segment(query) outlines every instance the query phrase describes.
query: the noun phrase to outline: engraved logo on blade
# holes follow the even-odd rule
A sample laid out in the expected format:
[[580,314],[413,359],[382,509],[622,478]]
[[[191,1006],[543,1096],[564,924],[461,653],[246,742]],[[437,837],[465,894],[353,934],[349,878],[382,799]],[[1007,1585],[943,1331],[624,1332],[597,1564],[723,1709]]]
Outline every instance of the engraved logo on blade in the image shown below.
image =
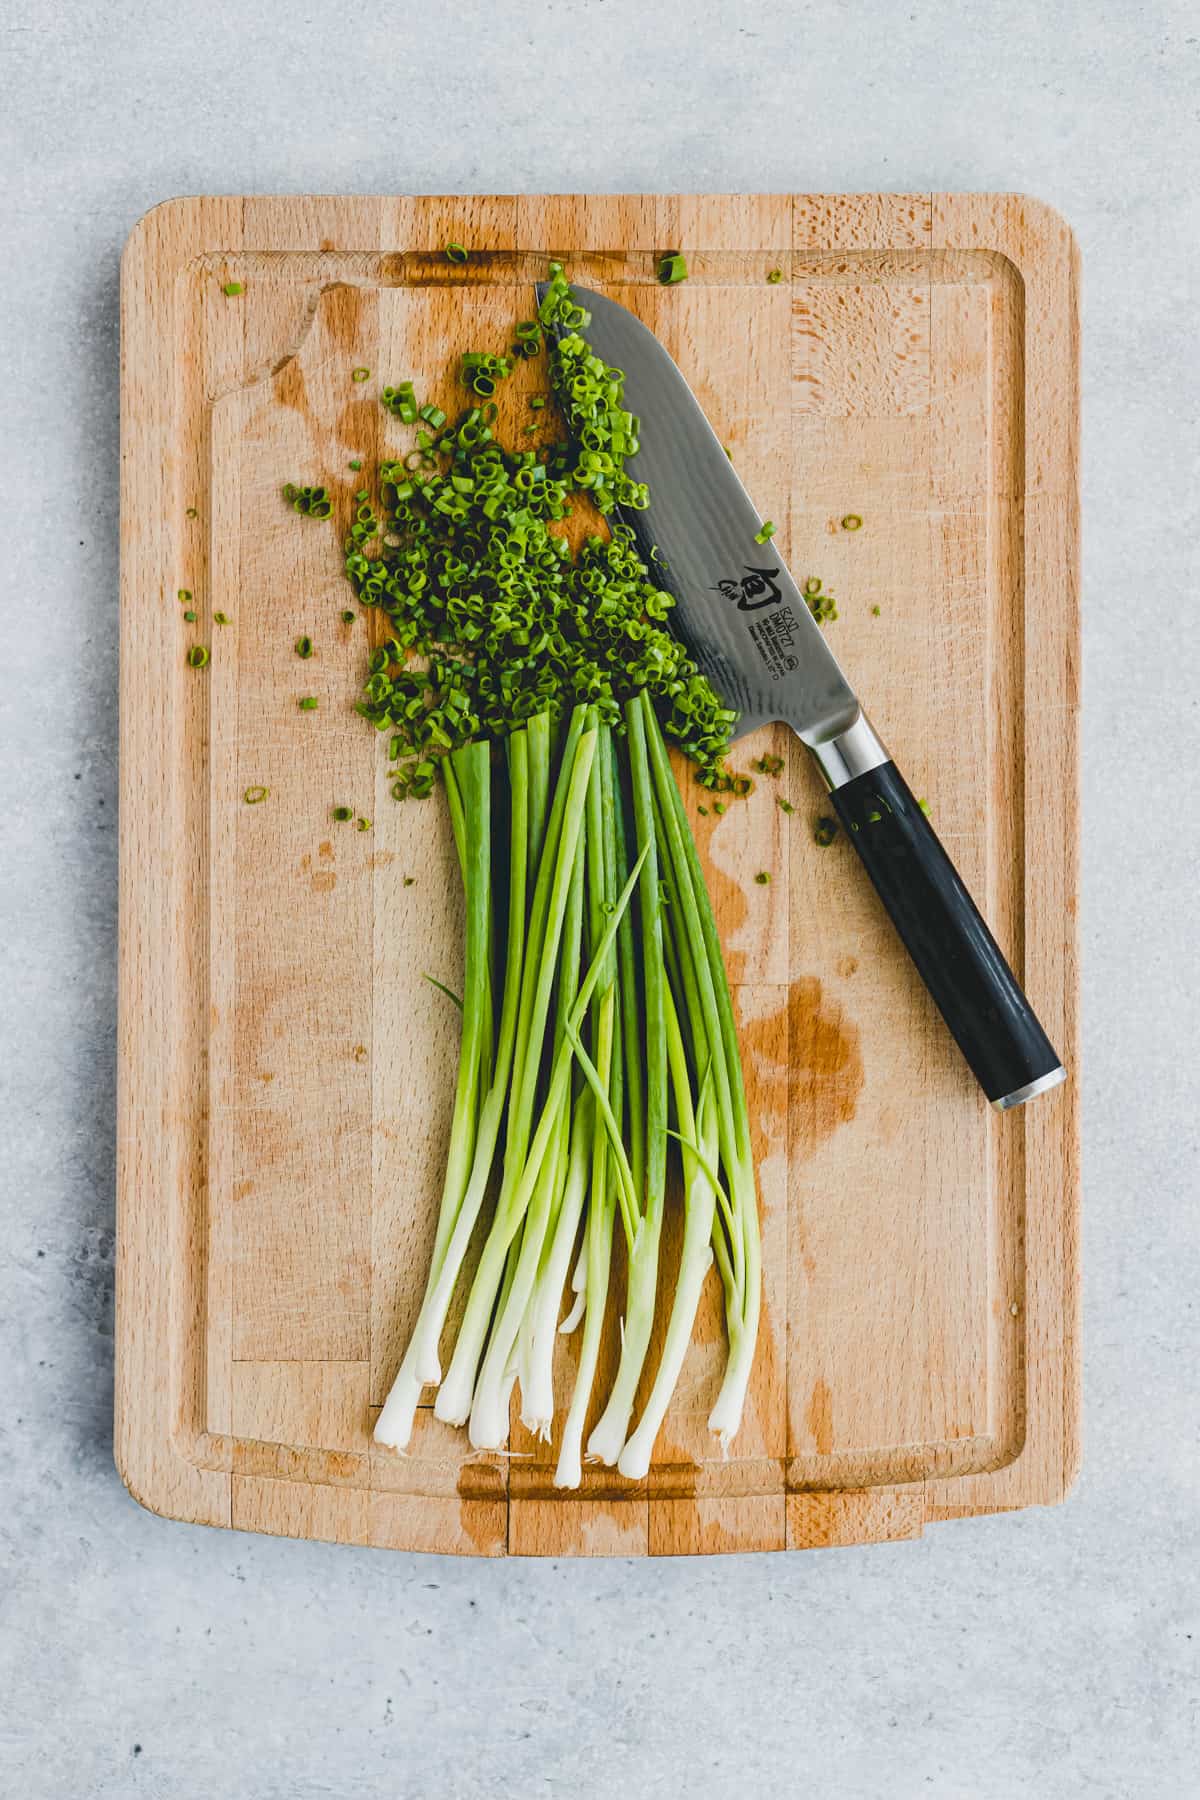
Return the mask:
[[785,605],[781,610],[751,624],[748,630],[773,680],[779,679],[798,667],[798,658],[793,652],[794,638],[801,625],[790,606]]
[[[787,604],[763,618],[747,624],[748,632],[774,681],[797,668],[798,658],[791,652],[798,621]],[[779,605],[783,598],[777,580],[781,567],[768,568],[746,565],[740,578],[723,578],[713,588],[735,604],[740,613],[756,613]]]
[[724,578],[715,583],[713,591],[718,591],[726,598],[735,602],[739,610],[745,612],[756,611],[779,602],[782,596],[775,578],[781,573],[778,566],[772,569],[753,567],[746,564],[744,574],[738,579]]

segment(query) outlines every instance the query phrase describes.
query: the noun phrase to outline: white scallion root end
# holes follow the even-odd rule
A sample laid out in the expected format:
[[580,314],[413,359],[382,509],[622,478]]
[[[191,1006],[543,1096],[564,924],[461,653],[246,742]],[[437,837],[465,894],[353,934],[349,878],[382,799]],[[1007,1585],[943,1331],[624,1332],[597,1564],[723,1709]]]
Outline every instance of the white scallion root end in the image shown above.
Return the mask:
[[557,1489],[577,1489],[580,1485],[582,1472],[578,1443],[564,1444],[554,1475],[554,1484]]
[[385,1447],[400,1451],[406,1450],[410,1440],[423,1384],[415,1379],[403,1365],[395,1379],[376,1422],[373,1434],[374,1441]]
[[439,1421],[459,1427],[465,1424],[471,1412],[472,1392],[461,1379],[455,1381],[452,1369],[437,1393],[433,1412]]
[[745,1390],[744,1384],[738,1383],[732,1386],[723,1387],[708,1419],[708,1429],[717,1436],[724,1456],[728,1456],[730,1444],[740,1428]]
[[521,1393],[521,1421],[526,1428],[544,1440],[550,1435],[549,1428],[554,1416],[554,1404],[552,1370],[539,1360],[538,1366],[530,1372],[529,1382],[522,1382]]
[[498,1384],[490,1382],[477,1388],[469,1419],[469,1440],[474,1449],[495,1450],[502,1447],[508,1434],[508,1395],[511,1391],[511,1384],[502,1381]]
[[610,1467],[617,1464],[624,1446],[628,1420],[623,1421],[606,1412],[594,1429],[589,1438],[587,1448],[589,1459],[593,1458]]
[[624,1446],[617,1461],[618,1472],[629,1479],[638,1480],[644,1478],[648,1473],[650,1465],[652,1444],[648,1443],[640,1432],[635,1432]]

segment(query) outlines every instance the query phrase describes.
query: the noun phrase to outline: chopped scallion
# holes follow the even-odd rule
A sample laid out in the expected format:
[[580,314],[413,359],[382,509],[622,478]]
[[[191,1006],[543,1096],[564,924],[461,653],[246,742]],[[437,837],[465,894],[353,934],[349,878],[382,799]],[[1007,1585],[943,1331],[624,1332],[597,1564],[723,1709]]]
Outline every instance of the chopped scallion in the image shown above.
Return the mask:
[[811,577],[805,580],[803,588],[804,597],[814,618],[820,623],[838,618],[838,610],[832,593],[823,590],[821,578]]

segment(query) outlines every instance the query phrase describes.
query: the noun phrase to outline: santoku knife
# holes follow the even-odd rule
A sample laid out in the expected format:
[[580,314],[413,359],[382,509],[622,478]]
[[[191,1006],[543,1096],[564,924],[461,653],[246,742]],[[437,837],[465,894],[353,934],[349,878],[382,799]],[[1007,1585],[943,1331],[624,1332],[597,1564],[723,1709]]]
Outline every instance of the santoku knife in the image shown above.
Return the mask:
[[773,720],[787,723],[812,753],[829,788],[833,807],[954,1037],[992,1105],[1004,1111],[1058,1085],[1066,1072],[994,939],[923,812],[868,720],[799,588],[770,542],[759,542],[760,516],[682,373],[656,336],[627,309],[596,293],[576,288],[577,301],[592,314],[586,333],[591,351],[625,374],[625,405],[645,423],[639,449],[628,465],[630,475],[650,488],[649,508],[624,514],[659,585],[677,601],[672,624],[717,692],[740,714],[735,737]]

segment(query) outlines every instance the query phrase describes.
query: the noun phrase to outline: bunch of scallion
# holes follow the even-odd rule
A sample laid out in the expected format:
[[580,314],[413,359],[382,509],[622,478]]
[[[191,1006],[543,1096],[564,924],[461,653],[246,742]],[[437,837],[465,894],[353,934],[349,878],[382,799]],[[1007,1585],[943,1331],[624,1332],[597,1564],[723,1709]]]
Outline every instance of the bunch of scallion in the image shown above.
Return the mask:
[[[655,585],[626,524],[602,519],[648,500],[624,467],[638,447],[639,422],[623,406],[623,376],[588,350],[587,317],[555,264],[538,319],[519,325],[517,351],[528,357],[549,342],[550,375],[568,435],[548,448],[509,451],[495,439],[495,402],[468,406],[456,423],[417,402],[409,384],[384,390],[389,411],[418,428],[415,448],[378,469],[379,508],[364,487],[346,541],[345,570],[361,602],[384,620],[359,709],[390,741],[394,797],[425,797],[442,776],[461,872],[465,904],[465,980],[457,1087],[432,1257],[420,1313],[374,1433],[380,1443],[404,1449],[423,1390],[436,1385],[435,1415],[468,1428],[473,1446],[496,1449],[506,1440],[514,1385],[525,1425],[558,1445],[557,1484],[578,1486],[584,1456],[644,1476],[685,1356],[706,1276],[715,1259],[724,1293],[729,1358],[709,1423],[725,1448],[739,1428],[758,1330],[761,1281],[757,1194],[737,1033],[718,933],[668,747],[681,747],[707,786],[734,787],[722,761],[734,720],[665,625],[672,600]],[[619,1232],[625,1271],[618,1368],[585,1444]],[[660,1251],[670,1158],[680,1157],[683,1247],[673,1293],[660,1292]],[[561,1425],[554,1418],[553,1356],[559,1331],[582,1332],[573,1394]],[[510,372],[508,357],[464,356],[463,380],[481,398]],[[602,517],[574,554],[562,524],[582,495]],[[668,1320],[642,1415],[633,1416],[658,1307]],[[481,1245],[453,1343],[442,1343],[473,1242]]]

